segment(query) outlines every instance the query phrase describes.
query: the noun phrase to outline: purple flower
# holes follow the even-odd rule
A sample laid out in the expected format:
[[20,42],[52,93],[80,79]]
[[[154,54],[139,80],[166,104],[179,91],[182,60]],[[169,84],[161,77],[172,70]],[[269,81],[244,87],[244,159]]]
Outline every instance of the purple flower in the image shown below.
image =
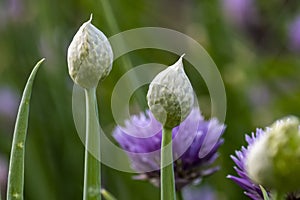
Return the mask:
[[257,20],[257,13],[255,5],[253,0],[222,0],[222,5],[225,16],[234,24],[239,26],[244,27],[248,24],[252,24],[253,22]]
[[[173,136],[173,146],[174,168],[175,173],[176,189],[179,190],[190,183],[199,180],[203,177],[210,175],[217,171],[220,168],[212,165],[218,156],[217,150],[223,142],[223,138],[220,138],[224,131],[225,127],[224,125],[219,123],[215,118],[208,121],[205,120],[198,109],[194,108],[186,119],[178,126],[174,128],[172,132]],[[150,111],[146,111],[146,115],[142,113],[138,116],[132,116],[131,119],[125,122],[125,127],[119,126],[115,128],[113,135],[122,148],[125,150],[131,161],[131,167],[137,172],[141,174],[135,177],[136,179],[143,180],[148,180],[155,185],[159,187],[160,179],[160,154],[162,127],[158,121],[154,117]]]
[[185,200],[194,200],[198,199],[205,200],[217,200],[218,198],[216,192],[210,186],[206,185],[205,185],[200,188],[196,187],[185,187],[182,192],[184,199]]
[[288,28],[288,32],[289,44],[291,50],[296,51],[300,51],[300,16],[297,17],[291,22]]
[[[260,138],[266,134],[271,128],[268,127],[264,130],[260,129],[256,129],[256,133],[252,133],[250,136],[248,135],[245,136],[245,139],[248,144],[247,148],[243,146],[240,151],[235,151],[236,156],[231,156],[232,160],[234,161],[236,165],[234,168],[238,175],[239,176],[235,176],[229,175],[226,177],[232,180],[236,183],[243,189],[245,194],[249,197],[254,200],[264,200],[262,192],[259,186],[260,185],[255,184],[249,177],[246,168],[246,161],[248,158],[249,150],[256,142],[260,140]],[[289,200],[298,199],[300,198],[300,193],[298,192],[291,192],[293,193],[288,193],[285,195],[285,199]],[[268,196],[270,197],[271,195],[269,191],[266,192],[268,192]]]
[[15,118],[16,116],[17,111],[19,102],[19,98],[16,92],[11,89],[8,87],[4,87],[0,88],[0,116],[11,119]]
[[242,188],[245,190],[245,194],[249,197],[254,200],[263,200],[263,195],[259,185],[254,184],[249,177],[246,171],[246,167],[245,164],[247,157],[248,151],[251,146],[256,141],[265,133],[262,129],[258,129],[257,128],[256,133],[252,133],[251,136],[247,135],[246,134],[245,138],[248,144],[247,148],[243,146],[240,151],[235,152],[236,156],[231,156],[232,160],[234,161],[236,165],[234,168],[238,175],[239,176],[235,176],[229,175],[226,177],[229,178],[235,182]]
[[4,158],[0,156],[0,189],[1,193],[0,196],[1,194],[3,195],[5,191],[7,181],[8,169],[8,165],[7,160],[4,159]]

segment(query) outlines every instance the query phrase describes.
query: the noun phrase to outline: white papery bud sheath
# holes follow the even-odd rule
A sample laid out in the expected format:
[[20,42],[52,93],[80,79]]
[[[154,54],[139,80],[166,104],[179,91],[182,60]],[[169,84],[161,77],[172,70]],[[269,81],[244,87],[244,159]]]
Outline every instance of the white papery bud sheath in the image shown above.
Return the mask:
[[188,115],[193,107],[194,101],[194,94],[193,89],[189,80],[184,71],[182,60],[182,55],[179,60],[174,64],[161,72],[157,75],[149,85],[149,89],[147,95],[148,105],[151,111],[155,117],[164,127],[169,128],[173,128],[181,123]]
[[91,18],[80,27],[78,31],[75,35],[68,49],[68,54],[67,58],[68,62],[69,73],[74,82],[80,86],[87,89],[96,87],[99,81],[103,79],[110,73],[112,66],[113,58],[113,54],[111,46],[107,38],[101,31],[91,24],[92,18],[91,14]]
[[259,140],[252,145],[249,150],[246,162],[246,169],[249,176],[254,182],[263,186],[269,189],[285,192],[294,192],[299,190],[300,188],[299,182],[300,178],[300,136],[299,127],[300,123],[298,117],[290,116],[277,121],[266,130],[265,134],[261,136]]

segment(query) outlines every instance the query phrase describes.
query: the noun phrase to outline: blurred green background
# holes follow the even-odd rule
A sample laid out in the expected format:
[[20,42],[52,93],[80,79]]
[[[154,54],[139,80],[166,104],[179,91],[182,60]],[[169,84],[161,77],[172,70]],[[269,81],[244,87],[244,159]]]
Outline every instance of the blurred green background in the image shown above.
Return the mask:
[[[276,0],[270,1],[248,0],[156,0],[152,1],[144,0],[137,1],[129,0],[73,0],[0,0],[0,6],[0,182],[3,193],[5,178],[5,168],[9,156],[16,111],[24,85],[33,66],[40,58],[45,57],[46,61],[40,70],[36,79],[32,96],[28,136],[26,147],[25,186],[25,200],[82,199],[83,169],[83,158],[84,148],[78,136],[73,122],[71,105],[73,83],[68,75],[66,59],[67,48],[79,26],[93,13],[93,23],[109,37],[121,31],[134,28],[150,26],[170,28],[186,34],[198,41],[209,53],[217,65],[225,84],[227,96],[227,115],[226,119],[227,129],[224,135],[225,143],[221,148],[218,162],[223,170],[204,180],[198,187],[205,185],[215,191],[219,199],[246,199],[241,189],[230,180],[226,179],[226,174],[236,174],[232,168],[234,164],[228,156],[245,144],[244,134],[253,132],[256,127],[265,127],[275,120],[286,115],[300,116],[300,55],[300,0]],[[149,49],[136,51],[124,56],[131,60],[133,66],[123,66],[121,59],[116,60],[110,75],[98,88],[98,94],[101,124],[106,133],[111,133],[115,125],[111,112],[110,105],[111,92],[118,79],[130,68],[144,63],[155,62],[170,65],[179,57],[164,51]],[[159,199],[159,190],[147,182],[133,181],[131,175],[103,166],[103,185],[120,200]],[[198,96],[203,114],[208,118],[210,114],[210,102],[208,90],[203,80],[193,72],[191,65],[185,68]],[[136,95],[132,97],[131,106],[132,114],[146,109],[146,100],[137,101]],[[148,87],[141,87],[137,92],[145,95]]]

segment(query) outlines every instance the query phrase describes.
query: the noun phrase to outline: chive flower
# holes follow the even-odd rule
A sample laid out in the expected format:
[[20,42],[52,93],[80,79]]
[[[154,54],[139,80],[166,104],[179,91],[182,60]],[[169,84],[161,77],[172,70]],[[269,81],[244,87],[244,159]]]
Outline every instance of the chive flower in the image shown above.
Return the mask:
[[67,58],[68,63],[69,73],[74,82],[80,86],[87,89],[94,88],[98,85],[98,82],[108,76],[112,68],[113,54],[111,46],[106,36],[96,27],[91,23],[92,19],[92,14],[91,18],[81,26],[75,35],[68,49],[68,53]]
[[299,52],[300,50],[300,16],[298,16],[289,24],[288,29],[288,33],[289,47],[292,51]]
[[188,115],[193,107],[194,101],[194,94],[193,89],[189,80],[184,71],[182,60],[183,54],[177,62],[159,73],[153,80],[149,85],[149,89],[147,95],[148,105],[151,111],[155,117],[164,127],[169,128],[173,128],[181,123]]
[[254,0],[221,0],[223,11],[225,15],[226,18],[232,23],[237,26],[242,28],[252,24],[257,20],[257,9]]
[[253,131],[251,135],[247,135],[246,134],[245,139],[248,145],[246,147],[242,146],[241,150],[235,152],[235,156],[231,155],[231,159],[235,162],[236,166],[234,166],[235,171],[237,172],[238,176],[235,176],[229,175],[226,177],[232,180],[236,183],[244,190],[244,194],[248,196],[250,198],[254,200],[263,200],[263,194],[258,184],[255,184],[250,178],[246,170],[246,160],[248,155],[249,149],[256,141],[258,141],[261,136],[265,134],[265,132],[261,129],[256,129],[256,130],[255,134]]
[[6,188],[7,182],[8,168],[8,164],[6,159],[4,159],[1,155],[0,158],[0,195],[3,195],[2,197],[4,197],[4,194]]
[[[190,183],[199,181],[204,177],[208,176],[216,172],[220,167],[213,165],[218,156],[217,150],[223,142],[221,136],[225,129],[225,125],[219,123],[217,119],[205,120],[201,114],[198,108],[193,108],[191,112],[183,122],[172,130],[174,167],[175,181],[176,189],[179,190]],[[125,121],[125,127],[117,126],[113,132],[113,136],[119,144],[126,152],[131,162],[131,166],[139,175],[134,177],[135,179],[142,180],[148,180],[156,186],[160,186],[160,153],[162,133],[162,126],[155,118],[151,112],[147,109],[146,114],[142,113],[138,116],[134,115],[129,120]]]
[[15,91],[8,87],[1,87],[0,90],[0,117],[6,118],[10,120],[13,120],[15,117],[18,109],[18,105],[19,97]]
[[208,185],[203,185],[200,187],[185,187],[183,190],[182,195],[184,200],[194,200],[198,199],[205,200],[215,200],[219,199],[217,193],[213,188]]
[[299,120],[295,117],[288,117],[277,121],[269,127],[264,130],[262,129],[256,129],[256,132],[250,135],[246,135],[247,147],[242,147],[240,151],[235,151],[235,156],[230,156],[237,166],[233,167],[239,176],[228,175],[227,177],[232,180],[244,189],[246,195],[254,200],[264,200],[263,195],[259,186],[261,185],[268,190],[268,195],[271,196],[271,191],[282,192],[285,194],[285,199],[290,200],[299,198],[297,191],[299,190],[296,183],[299,175],[298,169],[299,169],[298,153],[299,135]]
[[300,190],[299,182],[300,176],[300,159],[299,161],[300,153],[300,133],[299,128],[300,122],[298,118],[294,116],[290,116],[276,121],[266,130],[266,134],[261,137],[249,150],[246,162],[246,169],[251,179],[255,182],[265,187],[280,193],[296,192],[296,191]]

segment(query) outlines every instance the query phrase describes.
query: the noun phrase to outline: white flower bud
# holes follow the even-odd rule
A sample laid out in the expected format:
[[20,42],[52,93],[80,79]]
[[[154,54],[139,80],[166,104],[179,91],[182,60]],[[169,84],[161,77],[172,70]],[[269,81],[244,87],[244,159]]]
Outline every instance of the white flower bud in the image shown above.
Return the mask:
[[299,181],[300,177],[300,136],[299,127],[300,123],[297,117],[291,116],[275,122],[266,132],[259,140],[250,147],[246,162],[246,168],[250,178],[255,182],[269,189],[285,192],[293,192],[300,189]]
[[189,80],[184,71],[182,61],[182,55],[179,60],[174,64],[161,72],[156,76],[150,84],[147,96],[148,104],[149,108],[155,117],[164,127],[169,128],[173,128],[178,125],[187,117],[191,110],[193,106],[194,100],[194,96],[193,89]]
[[107,38],[101,31],[91,24],[92,18],[91,14],[91,18],[80,27],[78,31],[75,35],[68,49],[68,63],[69,73],[74,82],[84,88],[92,88],[97,86],[98,82],[106,77],[109,73],[111,71],[113,59],[113,54],[111,46]]

